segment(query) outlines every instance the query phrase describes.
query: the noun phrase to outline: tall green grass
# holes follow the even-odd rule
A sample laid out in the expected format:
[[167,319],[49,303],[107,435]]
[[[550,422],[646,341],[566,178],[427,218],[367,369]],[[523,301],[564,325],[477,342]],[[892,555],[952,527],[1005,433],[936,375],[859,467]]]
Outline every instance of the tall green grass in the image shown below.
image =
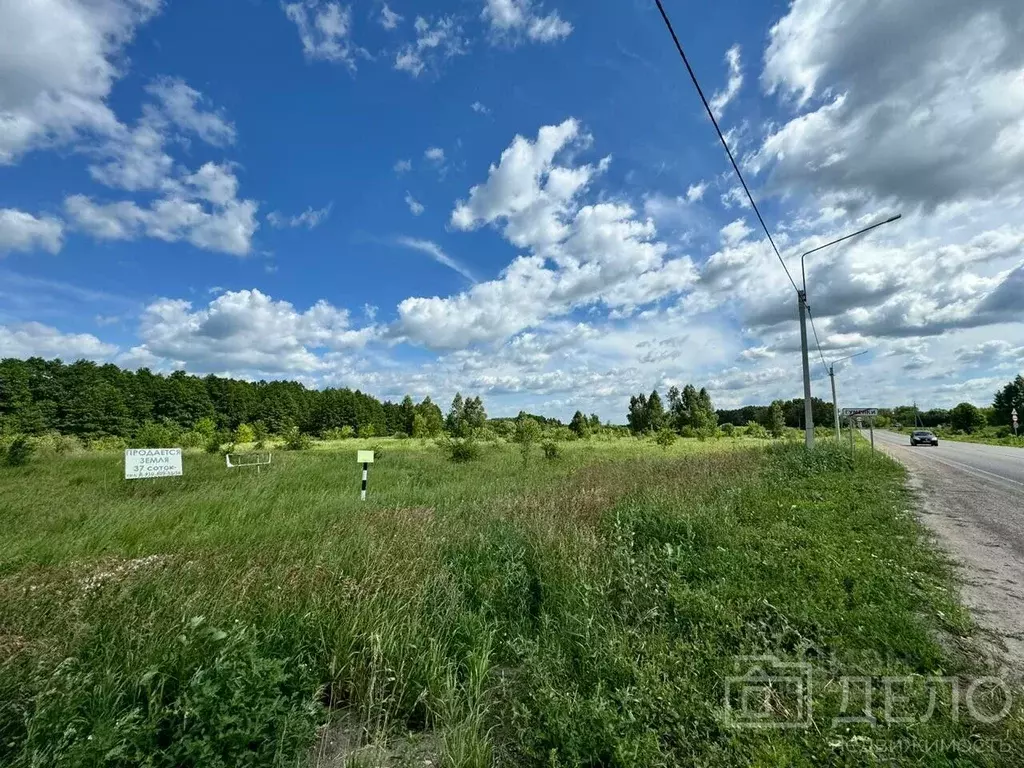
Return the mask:
[[[835,731],[830,722],[842,703],[835,682],[842,674],[969,674],[979,670],[969,655],[950,651],[972,628],[952,597],[946,568],[921,538],[895,463],[862,459],[852,473],[845,456],[827,445],[809,457],[798,445],[756,449],[737,441],[702,444],[683,440],[666,450],[640,441],[568,444],[559,460],[523,459],[514,446],[488,445],[481,460],[455,466],[434,449],[405,441],[371,468],[369,502],[358,503],[360,472],[353,451],[276,454],[270,472],[227,471],[217,457],[187,454],[184,477],[125,482],[118,457],[86,455],[5,471],[0,477],[0,764],[16,766],[262,766],[420,764],[456,766],[849,765],[870,763],[855,735],[882,745],[910,737],[1021,738],[1019,718],[989,726],[953,720],[940,708],[927,724]],[[755,732],[732,727],[724,708],[724,681],[736,672],[733,656],[765,654],[815,663],[815,729]],[[903,754],[884,764],[949,765],[961,755]],[[969,756],[962,764],[1018,764],[995,752]]]

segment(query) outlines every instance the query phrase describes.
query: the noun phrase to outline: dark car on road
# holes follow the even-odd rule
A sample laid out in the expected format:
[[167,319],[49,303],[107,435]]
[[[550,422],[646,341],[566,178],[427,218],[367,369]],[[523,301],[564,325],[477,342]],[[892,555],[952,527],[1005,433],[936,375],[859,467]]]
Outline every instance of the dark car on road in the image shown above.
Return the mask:
[[929,431],[914,431],[910,437],[910,442],[911,446],[926,445],[938,446],[939,442],[937,436],[933,433]]

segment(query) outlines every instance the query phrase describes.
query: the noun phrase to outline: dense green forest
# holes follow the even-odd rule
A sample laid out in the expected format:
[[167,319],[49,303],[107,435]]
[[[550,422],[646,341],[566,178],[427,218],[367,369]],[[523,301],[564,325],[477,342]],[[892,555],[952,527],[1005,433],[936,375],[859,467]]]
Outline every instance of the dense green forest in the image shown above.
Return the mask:
[[337,429],[365,436],[420,432],[426,435],[438,434],[444,426],[441,409],[428,398],[416,405],[408,396],[400,403],[379,400],[358,390],[342,389],[314,390],[292,381],[250,382],[214,376],[197,377],[178,371],[166,376],[143,369],[128,372],[112,364],[99,365],[86,360],[68,364],[33,357],[28,360],[6,359],[0,362],[0,434],[22,433],[30,435],[53,431],[85,438],[132,436],[147,423],[165,424],[187,432],[202,424],[206,429],[236,431],[242,424],[255,425],[257,430],[280,435],[295,427],[307,434],[323,435]]

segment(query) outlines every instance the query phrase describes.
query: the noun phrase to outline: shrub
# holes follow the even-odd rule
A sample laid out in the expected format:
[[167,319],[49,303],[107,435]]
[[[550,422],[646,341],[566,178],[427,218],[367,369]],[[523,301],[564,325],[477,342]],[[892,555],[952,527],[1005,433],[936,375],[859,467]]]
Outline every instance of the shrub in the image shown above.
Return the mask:
[[717,428],[713,426],[704,426],[697,429],[696,432],[697,439],[702,442],[706,441],[708,439],[716,438],[718,434]]
[[765,427],[757,423],[751,423],[746,428],[746,436],[749,437],[761,439],[767,439],[769,435]]
[[269,438],[269,431],[266,425],[262,420],[257,420],[252,425],[254,438],[256,442],[263,443]]
[[727,437],[732,437],[735,435],[736,429],[734,425],[730,423],[722,424],[720,428],[723,434]]
[[680,436],[684,438],[697,438],[697,430],[690,426],[691,425],[687,425],[682,427],[680,431]]
[[29,463],[35,451],[35,446],[27,436],[21,435],[14,439],[14,440],[7,449],[3,458],[6,465],[12,467],[24,466]]
[[563,442],[570,441],[578,439],[577,434],[567,427],[560,426],[549,430],[548,431],[547,435],[550,439]]
[[655,437],[655,441],[658,445],[667,450],[670,446],[674,444],[677,438],[676,434],[672,429],[664,428],[659,430]]
[[235,443],[248,443],[255,442],[256,438],[253,428],[248,423],[240,423],[235,432],[234,437]]
[[210,440],[204,433],[197,430],[192,430],[182,434],[180,441],[182,448],[197,448],[202,447]]
[[484,427],[477,431],[477,439],[478,439],[484,442],[495,443],[500,440],[498,433],[489,427]]
[[216,422],[211,417],[203,417],[196,422],[193,428],[194,431],[202,435],[203,439],[201,442],[206,442],[213,438],[217,430]]
[[55,450],[58,455],[66,455],[79,453],[85,450],[85,445],[77,436],[71,435],[59,435],[55,443]]
[[219,431],[207,442],[205,449],[208,454],[216,454],[221,453],[221,448],[223,444],[231,442],[231,435],[229,432]]
[[954,430],[961,431],[970,434],[983,429],[986,425],[986,418],[983,412],[975,406],[966,402],[962,402],[950,411],[950,423]]
[[128,443],[124,438],[115,436],[104,436],[90,441],[88,445],[89,450],[96,451],[123,451],[128,447]]
[[33,439],[37,453],[47,455],[66,455],[82,451],[84,447],[83,443],[76,437],[72,435],[62,435],[57,432],[48,432]]
[[359,438],[365,438],[374,437],[376,434],[376,432],[373,424],[365,424],[359,426],[358,433]]
[[541,431],[539,423],[533,418],[524,413],[520,413],[515,422],[515,428],[513,439],[519,445],[524,464],[527,462],[531,447],[540,439]]
[[295,451],[308,450],[312,445],[312,441],[310,437],[300,431],[298,427],[292,426],[284,433],[285,445],[285,449]]
[[559,458],[560,454],[560,450],[557,444],[550,440],[546,440],[541,446],[545,458],[551,460]]
[[351,425],[346,425],[341,427],[339,431],[340,439],[350,439],[356,437],[356,431]]
[[386,452],[386,449],[384,445],[380,443],[375,443],[370,445],[368,449],[374,452],[374,459],[376,463],[382,460]]
[[480,450],[478,444],[471,438],[454,438],[446,437],[439,442],[451,461],[458,463],[462,463],[472,461],[478,458],[480,454]]
[[176,447],[178,436],[175,430],[166,425],[153,422],[146,422],[139,428],[131,442],[131,448],[169,448]]
[[391,436],[395,439],[403,440],[409,438],[409,436],[406,432],[402,431],[397,431]]

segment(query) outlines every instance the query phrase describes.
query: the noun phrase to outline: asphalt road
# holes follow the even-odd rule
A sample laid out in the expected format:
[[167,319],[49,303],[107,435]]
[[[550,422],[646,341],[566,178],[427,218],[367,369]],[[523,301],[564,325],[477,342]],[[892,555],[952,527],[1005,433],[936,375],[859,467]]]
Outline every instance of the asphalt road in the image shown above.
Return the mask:
[[876,429],[875,446],[902,462],[910,472],[912,485],[922,497],[922,520],[936,533],[941,544],[959,562],[963,579],[962,596],[980,625],[994,633],[1018,666],[1024,668],[1024,449],[940,440],[940,446],[909,447],[909,436]]

